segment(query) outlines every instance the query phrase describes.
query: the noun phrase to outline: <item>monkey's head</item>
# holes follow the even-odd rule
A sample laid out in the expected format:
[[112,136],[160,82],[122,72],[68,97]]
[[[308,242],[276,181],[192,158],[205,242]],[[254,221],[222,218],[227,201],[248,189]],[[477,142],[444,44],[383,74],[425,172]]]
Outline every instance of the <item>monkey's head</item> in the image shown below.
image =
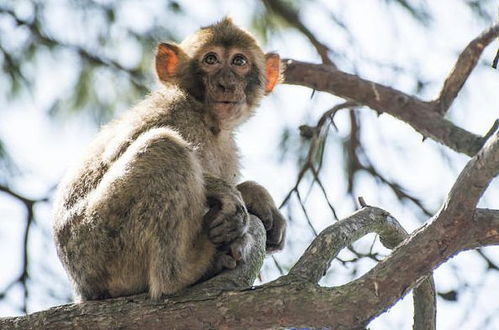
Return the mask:
[[202,28],[179,44],[169,43],[160,43],[157,48],[155,65],[158,78],[165,85],[174,85],[184,90],[198,101],[204,104],[204,109],[209,112],[219,121],[221,128],[232,128],[250,116],[252,111],[258,104],[263,95],[270,93],[281,78],[280,57],[275,53],[264,54],[252,35],[236,26],[229,17],[215,24]]

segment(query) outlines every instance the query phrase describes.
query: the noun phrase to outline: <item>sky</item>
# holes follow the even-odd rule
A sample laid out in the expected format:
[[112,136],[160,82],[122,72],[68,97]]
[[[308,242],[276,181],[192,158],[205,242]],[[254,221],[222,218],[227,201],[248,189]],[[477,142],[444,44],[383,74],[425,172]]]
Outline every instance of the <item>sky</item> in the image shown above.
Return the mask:
[[[415,83],[412,74],[417,73],[430,83],[421,96],[430,100],[436,96],[460,49],[487,27],[485,23],[473,17],[464,5],[450,0],[425,2],[435,17],[429,33],[411,19],[407,12],[399,8],[383,7],[378,0],[359,1],[319,1],[319,5],[307,5],[299,12],[305,23],[319,38],[349,59],[336,63],[341,69],[413,94]],[[98,130],[82,115],[62,120],[52,120],[42,108],[61,93],[74,75],[69,59],[61,63],[48,57],[37,70],[43,82],[21,101],[13,103],[0,99],[0,133],[14,158],[26,174],[12,186],[18,191],[28,192],[33,199],[42,196],[55,185],[72,162],[76,161]],[[279,142],[282,130],[291,127],[294,140],[299,141],[298,125],[314,124],[322,113],[342,100],[331,95],[317,93],[311,99],[311,90],[302,87],[282,85],[263,101],[258,113],[240,129],[237,138],[241,151],[243,168],[242,177],[260,182],[268,188],[278,205],[296,181],[296,161],[289,156],[280,161]],[[361,122],[363,129],[362,140],[375,164],[390,178],[402,183],[412,192],[423,198],[427,207],[434,210],[439,207],[468,158],[454,153],[430,140],[422,141],[420,135],[407,125],[387,115],[378,116],[371,110],[363,108]],[[471,302],[475,300],[474,309],[485,313],[499,310],[494,292],[499,292],[499,275],[495,272],[484,273],[486,265],[472,251],[461,254],[434,272],[438,290],[445,293],[466,282],[474,290],[465,290],[457,305],[438,299],[438,329],[482,329],[478,313],[468,313]],[[497,48],[496,42],[485,50],[479,68],[473,73],[448,116],[452,121],[474,133],[483,134],[499,116],[499,85],[498,72],[487,68]],[[50,235],[51,209],[48,203],[38,207],[38,221],[30,241],[34,270],[33,277],[62,296],[69,291],[69,286],[56,256],[53,244],[44,237]],[[0,276],[0,289],[16,277],[19,267],[23,208],[10,198],[0,194]],[[337,209],[340,218],[348,216],[356,206],[345,195],[346,184],[342,164],[343,153],[338,143],[349,135],[348,113],[340,111],[335,120],[339,130],[331,135],[324,173],[327,193]],[[164,24],[178,24],[177,34],[183,36],[228,14],[243,27],[251,25],[246,14],[252,2],[219,1],[219,6],[213,6],[214,1],[196,2],[182,1],[190,20],[176,18]],[[389,210],[410,232],[427,220],[411,206],[400,206],[391,192],[365,176],[359,194],[369,203]],[[282,57],[318,63],[318,57],[305,38],[296,32],[287,31],[271,37],[265,49],[279,52]],[[309,244],[313,236],[302,216],[291,224],[286,249],[274,257],[284,264],[292,264]],[[372,329],[410,329],[412,322],[412,300],[407,298],[371,324]],[[149,13],[159,8],[158,2],[129,1],[124,13],[138,30],[147,28]],[[307,202],[315,227],[320,230],[331,224],[331,216],[318,190],[313,189]],[[30,311],[41,310],[58,303],[57,299],[48,298],[44,289],[34,289]],[[358,44],[353,45],[331,22],[324,8],[341,15]],[[349,280],[348,270],[333,262],[333,269],[322,283],[326,285],[339,285]],[[21,290],[13,290],[6,301],[0,302],[0,316],[16,315],[15,302],[20,300]],[[482,199],[480,206],[498,207],[499,184],[497,178]],[[267,257],[262,275],[265,282],[280,276],[272,261]],[[64,11],[54,12],[54,24],[64,26]],[[486,248],[487,255],[499,263],[498,248]],[[360,263],[361,273],[369,270],[374,263],[363,259]],[[395,73],[384,64],[396,65],[408,71]],[[373,239],[372,235],[356,243],[360,246],[370,245]],[[488,326],[499,328],[499,317]],[[130,57],[122,56],[123,61],[133,61],[133,50]],[[349,253],[343,252],[340,257],[349,259]],[[490,12],[498,11],[491,3]],[[58,281],[52,281],[54,272]]]

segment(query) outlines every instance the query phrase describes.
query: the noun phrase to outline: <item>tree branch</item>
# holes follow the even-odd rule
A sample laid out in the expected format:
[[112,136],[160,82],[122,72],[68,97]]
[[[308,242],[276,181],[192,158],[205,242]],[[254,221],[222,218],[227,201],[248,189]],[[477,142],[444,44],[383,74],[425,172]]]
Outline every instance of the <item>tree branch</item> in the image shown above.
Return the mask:
[[436,109],[440,114],[445,114],[460,91],[468,78],[470,74],[475,67],[485,47],[491,43],[495,38],[499,36],[499,23],[491,27],[469,43],[467,47],[463,50],[455,64],[452,71],[445,81],[443,87],[437,100],[434,101]]
[[[90,301],[78,304],[71,304],[55,307],[46,311],[31,314],[26,316],[0,319],[0,328],[39,329],[61,329],[86,328],[107,329],[125,327],[131,329],[156,329],[159,325],[176,324],[179,328],[204,329],[204,312],[192,313],[192,306],[202,302],[206,302],[223,297],[227,298],[222,292],[230,290],[239,290],[250,287],[253,283],[262,266],[265,253],[266,232],[261,221],[254,216],[250,216],[249,233],[252,238],[248,260],[244,263],[238,265],[236,269],[224,272],[213,278],[158,302],[153,301],[145,294],[98,301]],[[217,306],[212,306],[215,317],[219,319],[220,313]],[[165,315],[162,311],[166,309],[171,309]]]
[[[226,292],[227,284],[234,288],[232,281],[239,276],[247,277],[242,281],[235,279],[236,287],[245,286],[248,282],[247,271],[253,272],[259,268],[264,246],[262,237],[266,235],[260,223],[255,246],[260,246],[251,253],[258,261],[244,269],[238,268],[231,275],[227,272],[207,282],[159,302],[150,301],[145,294],[106,300],[64,305],[23,317],[8,318],[0,320],[0,327],[27,329],[62,329],[78,327],[85,328],[103,328],[154,329],[161,325],[175,324],[177,328],[199,329],[204,328],[233,328],[256,329],[276,327],[305,326],[327,326],[337,329],[350,329],[365,323],[355,317],[358,312],[356,304],[345,304],[345,299],[362,299],[359,295],[348,296],[343,288],[322,288],[309,282],[298,281],[289,277],[283,277],[279,280],[260,287],[243,289]],[[388,229],[394,236],[385,236],[385,244],[392,246],[397,235],[397,230]],[[389,215],[385,211],[375,208],[366,208],[362,213],[372,212],[383,217]],[[426,311],[422,309],[420,315],[432,309],[431,305]],[[219,283],[222,287],[212,284]]]
[[29,275],[29,251],[28,247],[31,230],[35,221],[35,215],[34,208],[36,203],[48,201],[48,197],[37,199],[31,199],[13,191],[8,187],[0,184],[0,192],[2,192],[13,197],[22,203],[26,211],[23,237],[21,266],[21,272],[19,276],[8,284],[7,286],[0,291],[0,299],[4,297],[17,283],[21,284],[23,291],[23,300],[21,309],[25,314],[27,311],[27,303],[29,292],[27,284],[30,278]]
[[447,110],[475,66],[484,47],[494,39],[499,33],[499,24],[496,24],[471,42],[459,57],[453,70],[449,75],[442,89],[439,99],[431,102],[426,102],[400,91],[359,77],[336,69],[329,65],[321,64],[314,64],[292,60],[282,60],[286,68],[284,75],[286,84],[299,85],[330,93],[338,96],[367,106],[381,113],[387,113],[407,123],[424,136],[443,144],[456,151],[471,156],[475,155],[483,145],[485,138],[478,136],[455,125],[441,116]]
[[499,210],[481,209],[477,209],[473,218],[472,224],[469,232],[461,237],[462,247],[467,250],[490,245],[499,245]]
[[[367,206],[348,217],[327,228],[318,235],[290,271],[288,276],[301,278],[316,284],[324,275],[328,269],[332,260],[336,257],[341,250],[363,236],[371,232],[376,232],[385,247],[393,249],[409,236],[397,220],[387,212],[381,209]],[[436,299],[433,279],[430,275],[414,291],[415,314],[414,319],[414,329],[428,330],[436,328]]]
[[363,104],[381,113],[387,113],[405,122],[411,126],[425,137],[429,137],[445,145],[458,152],[472,156],[478,152],[483,144],[483,139],[479,136],[458,127],[438,114],[430,103],[422,101],[398,90],[334,69],[327,65],[319,64],[314,64],[292,60],[283,60],[286,66],[285,79],[285,84],[299,85],[326,92]]
[[451,214],[461,214],[474,212],[477,203],[493,178],[499,174],[499,132],[496,132],[487,142],[479,153],[469,161],[455,182],[448,196],[448,202],[444,204],[442,211]]
[[285,20],[289,24],[294,27],[306,36],[321,58],[323,64],[331,65],[329,66],[336,67],[330,58],[328,54],[330,50],[327,46],[319,41],[314,35],[304,24],[299,17],[298,13],[291,8],[290,8],[289,4],[283,2],[279,0],[263,0],[264,5],[268,8],[269,11]]
[[297,276],[313,283],[317,283],[324,275],[329,268],[331,262],[338,254],[341,250],[371,232],[375,232],[379,234],[383,244],[389,248],[394,248],[407,235],[405,231],[395,219],[387,212],[381,209],[373,207],[364,207],[354,213],[350,216],[330,226],[324,230],[317,236],[298,261],[289,272],[289,276]]
[[13,10],[5,7],[0,7],[0,14],[8,14],[19,26],[24,26],[30,30],[31,34],[35,39],[43,44],[50,46],[57,46],[69,49],[73,51],[87,61],[94,64],[113,68],[119,71],[123,72],[129,76],[130,80],[138,89],[148,91],[143,74],[137,68],[126,68],[118,62],[109,58],[93,53],[81,46],[75,44],[67,43],[57,40],[43,31],[40,26],[39,22],[36,20],[30,21],[19,18]]
[[[491,219],[487,223],[476,225],[477,221],[473,221],[474,217],[476,204],[490,181],[499,173],[499,133],[496,133],[478,154],[470,160],[457,179],[446,201],[436,216],[427,224],[411,235],[410,239],[400,246],[388,257],[359,279],[345,285],[346,297],[350,294],[364,297],[361,301],[356,302],[359,312],[356,316],[361,319],[371,320],[399,300],[422,279],[425,275],[430,273],[444,261],[478,241],[494,244],[499,238],[499,230],[497,218],[497,214],[488,212],[484,213],[478,212],[479,218]],[[483,237],[465,238],[475,231]],[[385,289],[376,291],[376,287]]]
[[[448,232],[436,230],[435,224],[440,224],[443,220],[437,217],[431,225],[420,230],[407,241],[396,249],[393,254],[360,279],[344,286],[332,288],[324,288],[312,283],[288,276],[260,287],[227,292],[218,289],[214,291],[190,289],[188,293],[172,297],[160,302],[151,301],[143,295],[55,307],[49,310],[22,317],[0,319],[0,327],[30,329],[56,329],[80,327],[87,328],[104,328],[153,329],[161,325],[174,324],[179,328],[235,328],[256,329],[276,327],[299,327],[326,326],[337,329],[349,329],[364,325],[375,316],[388,308],[433,269],[434,265],[442,263],[454,252],[444,246],[451,244],[460,245],[451,226],[446,228]],[[459,230],[472,230],[458,233],[465,248],[473,248],[477,243],[490,244],[499,244],[499,211],[479,210],[476,214],[474,221],[464,221],[470,227],[460,227]],[[374,210],[386,219],[387,213],[378,209],[366,208]],[[416,321],[426,311],[420,308],[422,314],[415,314]],[[385,243],[394,244],[389,237]],[[367,307],[372,314],[363,313]],[[468,237],[470,233],[477,236],[472,239]],[[386,298],[395,295],[391,302]],[[422,240],[426,245],[419,244]],[[362,210],[357,213],[368,211]]]

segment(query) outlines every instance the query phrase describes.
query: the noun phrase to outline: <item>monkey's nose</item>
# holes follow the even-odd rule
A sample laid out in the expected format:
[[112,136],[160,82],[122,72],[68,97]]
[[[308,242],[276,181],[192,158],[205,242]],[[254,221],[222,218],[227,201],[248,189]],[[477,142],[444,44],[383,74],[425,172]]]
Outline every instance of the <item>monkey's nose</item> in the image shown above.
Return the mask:
[[218,82],[218,88],[220,92],[227,93],[233,93],[235,90],[235,84],[226,82]]
[[219,90],[223,92],[226,92],[227,90],[226,86],[223,84],[219,82],[218,85]]

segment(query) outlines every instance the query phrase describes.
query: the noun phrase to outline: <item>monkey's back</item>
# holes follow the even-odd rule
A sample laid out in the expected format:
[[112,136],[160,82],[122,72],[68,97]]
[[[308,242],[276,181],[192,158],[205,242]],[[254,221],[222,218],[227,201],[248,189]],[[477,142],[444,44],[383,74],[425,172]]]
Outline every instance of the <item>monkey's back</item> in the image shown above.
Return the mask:
[[[183,218],[200,218],[204,208],[205,200],[194,201],[192,197],[205,198],[201,180],[203,172],[223,177],[233,183],[237,176],[237,158],[235,146],[231,135],[215,134],[208,128],[207,121],[211,120],[196,101],[188,99],[177,91],[164,90],[152,94],[128,113],[104,127],[92,143],[81,161],[68,174],[60,184],[54,206],[54,233],[59,256],[70,274],[85,273],[84,283],[74,283],[79,296],[95,298],[143,292],[147,289],[147,285],[150,249],[153,232],[149,219],[160,223],[172,213],[184,212]],[[158,159],[159,164],[149,164],[142,174],[139,167],[134,169],[143,179],[138,178],[131,184],[124,183],[117,191],[123,192],[119,198],[112,198],[113,190],[106,187],[110,175],[119,183],[120,175],[127,176],[127,168],[115,170],[135,142],[145,136],[159,131],[173,142]],[[147,171],[151,167],[161,167],[161,174],[169,177],[168,184],[193,186],[187,190],[187,195],[180,193],[176,196],[159,197],[164,187],[158,186],[151,191],[151,187],[160,181]],[[176,240],[194,240],[194,238],[169,236],[183,232],[172,227],[177,225],[170,219],[171,229],[164,234],[165,239]],[[192,236],[199,235],[201,228],[199,223],[194,224],[184,221],[186,225],[192,226]],[[180,242],[176,252],[182,253],[182,244],[192,246],[192,242]],[[208,253],[214,248],[211,243],[202,248]],[[99,290],[89,283],[106,283]],[[156,207],[151,205],[156,194],[158,199]],[[202,260],[197,262],[200,268],[206,268]],[[72,276],[74,280],[83,281],[82,276]],[[115,294],[107,291],[109,287],[114,288]],[[133,151],[139,159],[141,151]],[[194,268],[192,278],[198,277]],[[167,200],[170,202],[161,204],[160,200]],[[123,276],[112,274],[121,271]],[[107,189],[105,197],[101,191]],[[199,206],[191,208],[190,203]],[[84,290],[90,286],[88,294]],[[175,255],[171,252],[164,255]]]
[[55,204],[57,208],[71,209],[85,198],[98,184],[111,165],[121,156],[138,136],[151,129],[161,127],[167,127],[178,133],[197,153],[202,166],[209,173],[233,182],[237,178],[239,165],[236,147],[231,133],[222,132],[216,136],[210,131],[208,122],[213,120],[204,112],[200,103],[176,89],[171,90],[165,88],[152,94],[118,119],[105,126],[91,143],[83,158],[69,171],[59,186]]

